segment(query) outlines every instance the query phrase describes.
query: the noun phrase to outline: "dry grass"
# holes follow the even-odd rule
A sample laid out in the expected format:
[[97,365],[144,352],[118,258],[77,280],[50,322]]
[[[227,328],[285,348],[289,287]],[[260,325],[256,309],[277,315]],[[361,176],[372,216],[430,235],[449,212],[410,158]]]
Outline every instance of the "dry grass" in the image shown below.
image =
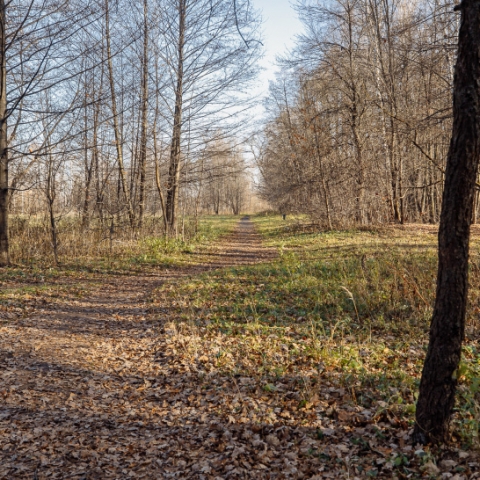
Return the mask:
[[[160,218],[147,218],[141,231],[132,230],[128,224],[116,221],[110,221],[103,224],[93,221],[88,228],[82,228],[80,218],[71,216],[63,218],[57,225],[59,263],[64,269],[70,266],[77,268],[82,266],[100,269],[128,269],[148,265],[184,264],[189,254],[231,231],[239,218],[232,216],[201,216],[197,224],[192,217],[180,221],[179,235],[178,239],[166,239],[163,232],[163,224]],[[13,217],[10,228],[11,246],[11,260],[14,265],[24,266],[49,267],[55,266],[51,233],[48,219],[40,217]]]
[[[347,423],[354,427],[362,424],[375,425],[383,439],[396,445],[391,452],[392,458],[405,458],[393,463],[393,470],[372,469],[372,477],[381,473],[389,478],[417,471],[430,460],[442,460],[443,453],[418,457],[408,442],[414,418],[416,395],[428,337],[428,330],[435,290],[436,256],[436,228],[427,226],[386,227],[361,231],[315,232],[296,218],[284,223],[280,217],[256,217],[254,221],[270,247],[278,249],[279,257],[273,262],[218,271],[162,286],[152,298],[153,303],[175,305],[170,310],[168,330],[174,332],[171,348],[181,353],[182,361],[198,365],[208,376],[224,375],[251,380],[259,391],[267,392],[284,415],[282,422],[298,422],[300,418],[304,425],[321,428],[337,428],[339,423]],[[480,351],[478,347],[478,317],[480,302],[479,238],[475,236],[472,242],[472,258],[470,302],[465,345],[451,447],[458,450],[478,447],[480,399]],[[278,421],[279,416],[268,410],[256,413],[258,422]],[[343,397],[330,402],[329,390],[343,390]]]

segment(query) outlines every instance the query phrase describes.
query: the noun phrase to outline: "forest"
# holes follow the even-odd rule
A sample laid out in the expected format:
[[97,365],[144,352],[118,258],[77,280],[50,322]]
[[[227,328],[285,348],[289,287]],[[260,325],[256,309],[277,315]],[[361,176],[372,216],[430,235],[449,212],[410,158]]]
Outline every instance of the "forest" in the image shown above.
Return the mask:
[[[300,0],[277,7],[297,16],[303,29],[275,63],[275,75],[264,71],[271,42],[259,0],[0,0],[0,480],[93,479],[412,479],[480,479],[480,228],[477,224],[480,211],[480,0],[463,0],[458,4],[435,0]],[[270,86],[262,93],[257,85],[268,76]]]
[[[255,18],[247,2],[203,1],[88,2],[70,1],[16,2],[3,6],[4,24],[4,78],[3,117],[8,127],[4,134],[9,156],[4,161],[0,181],[0,254],[3,264],[52,254],[57,264],[68,241],[75,250],[74,256],[96,254],[80,239],[87,237],[100,244],[113,230],[130,233],[148,230],[172,237],[183,235],[186,215],[197,217],[200,210],[219,214],[220,209],[236,214],[247,205],[249,194],[248,171],[242,154],[244,138],[242,132],[252,100],[245,92],[254,78],[261,45],[258,35],[259,19]],[[152,225],[150,220],[156,216],[164,219]],[[9,246],[8,227],[12,232]]]
[[260,166],[264,181],[262,194],[280,210],[307,213],[325,227],[338,228],[354,224],[415,223],[435,223],[439,222],[445,167],[452,127],[452,105],[451,96],[457,44],[458,16],[454,14],[452,4],[443,2],[388,2],[339,0],[330,2],[303,2],[297,7],[306,27],[295,49],[284,61],[284,72],[272,87],[268,102],[271,119],[265,129]]

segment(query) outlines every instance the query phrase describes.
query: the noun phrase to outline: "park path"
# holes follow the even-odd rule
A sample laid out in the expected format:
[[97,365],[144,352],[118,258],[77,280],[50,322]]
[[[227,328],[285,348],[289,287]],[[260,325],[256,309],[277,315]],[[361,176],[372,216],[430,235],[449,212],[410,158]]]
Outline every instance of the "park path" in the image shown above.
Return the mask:
[[[168,304],[151,310],[148,300],[151,293],[165,282],[203,273],[209,270],[272,260],[274,253],[263,246],[252,222],[246,217],[240,221],[235,232],[202,257],[204,262],[192,267],[156,271],[147,275],[125,276],[103,276],[101,285],[85,285],[89,293],[83,296],[57,299],[38,308],[32,316],[17,320],[0,329],[0,479],[71,479],[250,478],[244,465],[237,461],[239,448],[221,410],[216,408],[221,399],[214,394],[201,389],[194,366],[158,363],[158,352],[169,348]],[[259,459],[260,469],[255,478],[261,478],[263,464]],[[229,383],[229,379],[221,378],[214,381]]]
[[[351,480],[369,478],[409,478],[413,474],[434,476],[441,470],[431,461],[426,464],[409,443],[409,425],[395,409],[387,408],[383,391],[372,392],[379,378],[373,369],[364,377],[373,387],[351,382],[347,388],[342,374],[307,354],[312,344],[300,328],[283,336],[243,320],[243,310],[231,316],[230,304],[207,296],[210,291],[233,291],[232,299],[243,294],[242,284],[271,291],[266,279],[289,264],[277,264],[245,272],[241,267],[275,260],[275,251],[264,247],[251,221],[244,217],[233,234],[193,256],[189,267],[151,269],[140,274],[108,275],[95,274],[47,280],[44,286],[51,294],[38,293],[33,313],[0,326],[0,480],[65,480],[192,479],[196,480],[257,479]],[[437,459],[445,474],[458,466],[452,480],[480,479],[477,454],[447,449]],[[287,369],[272,374],[265,366],[274,353],[276,362],[290,362]],[[196,290],[204,288],[205,303],[195,301]],[[220,311],[227,323],[210,321]],[[238,275],[231,285],[218,284]],[[222,328],[238,321],[240,328]],[[202,275],[214,271],[202,284]],[[235,267],[225,275],[221,269]],[[248,302],[255,296],[250,288]],[[78,281],[78,296],[73,286]]]

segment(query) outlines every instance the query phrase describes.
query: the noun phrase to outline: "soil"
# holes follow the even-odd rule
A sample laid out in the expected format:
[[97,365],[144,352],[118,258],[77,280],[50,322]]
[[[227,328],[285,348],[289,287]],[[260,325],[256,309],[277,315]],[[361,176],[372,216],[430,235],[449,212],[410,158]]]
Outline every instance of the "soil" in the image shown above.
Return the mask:
[[[128,479],[290,479],[441,478],[461,480],[480,478],[478,454],[448,447],[440,452],[435,465],[428,449],[420,456],[410,442],[409,424],[389,413],[384,400],[368,410],[333,375],[319,374],[308,362],[301,366],[301,355],[293,369],[272,384],[260,372],[269,336],[253,333],[255,348],[240,333],[235,335],[192,321],[192,305],[176,292],[179,282],[199,287],[198,277],[208,272],[275,260],[275,251],[264,247],[251,221],[244,217],[233,234],[193,257],[188,268],[151,268],[139,274],[91,274],[45,280],[45,288],[32,296],[33,308],[0,326],[0,480],[23,479],[75,479],[79,480]],[[253,375],[224,371],[216,366],[231,345],[252,352],[259,363],[251,363]],[[309,380],[321,378],[314,390]],[[212,297],[211,308],[217,307]],[[213,279],[229,278],[213,275]]]
[[[77,479],[172,478],[250,478],[243,465],[235,467],[235,447],[224,455],[226,447],[219,439],[231,439],[235,434],[228,427],[228,420],[214,412],[212,394],[198,389],[198,373],[185,367],[170,372],[162,367],[172,332],[167,330],[169,304],[152,310],[149,305],[150,293],[167,281],[199,274],[209,270],[267,261],[274,257],[274,252],[264,247],[249,218],[245,217],[240,221],[234,234],[222,241],[201,258],[202,263],[188,268],[159,269],[144,275],[130,276],[111,275],[102,277],[102,283],[92,288],[91,279],[85,281],[86,295],[59,297],[39,306],[33,315],[14,321],[0,328],[0,479],[73,478]],[[262,478],[260,469],[252,478]]]

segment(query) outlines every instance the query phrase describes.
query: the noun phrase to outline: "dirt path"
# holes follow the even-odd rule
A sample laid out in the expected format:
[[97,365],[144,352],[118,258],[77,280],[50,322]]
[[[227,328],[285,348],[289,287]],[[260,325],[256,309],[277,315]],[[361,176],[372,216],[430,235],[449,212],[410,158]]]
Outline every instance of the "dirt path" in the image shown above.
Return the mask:
[[[221,269],[271,261],[276,253],[263,246],[249,219],[240,221],[236,232],[209,250],[192,256],[192,266],[153,270],[137,275],[93,275],[51,279],[51,294],[41,293],[33,314],[0,327],[0,480],[196,479],[201,480],[243,479],[335,479],[339,480],[421,478],[441,472],[428,456],[419,456],[409,444],[410,426],[396,410],[398,388],[388,388],[393,407],[385,402],[384,366],[397,360],[386,347],[384,361],[366,344],[358,344],[361,354],[377,356],[373,368],[360,372],[358,382],[344,383],[336,345],[332,344],[332,364],[326,364],[310,353],[314,340],[293,322],[304,322],[304,316],[292,316],[282,332],[251,322],[247,305],[263,308],[255,299],[258,288],[275,300],[275,282],[268,279],[283,269],[288,276],[288,263],[263,266],[257,269]],[[451,477],[460,480],[480,478],[479,462],[472,452],[444,450],[437,462]],[[415,362],[420,349],[412,356],[402,353],[397,357],[402,361]],[[287,289],[280,295],[291,295],[289,304],[302,302]],[[200,276],[213,269],[220,270],[205,278]],[[73,282],[79,282],[76,296]],[[195,293],[203,300],[196,303]]]
[[262,247],[262,242],[259,234],[255,231],[254,224],[250,221],[249,217],[243,217],[239,223],[234,234],[222,242],[211,255],[211,262],[200,266],[200,269],[222,268],[230,266],[251,264],[270,260],[274,254],[272,250]]
[[[251,477],[245,466],[236,460],[239,454],[225,415],[216,408],[220,399],[214,392],[201,390],[195,366],[158,362],[158,353],[168,349],[170,332],[163,328],[169,318],[149,311],[148,298],[151,291],[172,278],[199,274],[210,269],[268,261],[274,254],[263,247],[251,221],[246,217],[239,224],[235,233],[207,255],[208,261],[198,266],[141,276],[108,276],[99,289],[83,298],[70,298],[46,305],[29,318],[16,321],[0,329],[0,479],[16,479],[73,478],[78,479],[181,478],[261,478],[264,465]],[[221,378],[215,380],[234,389],[231,379]]]

